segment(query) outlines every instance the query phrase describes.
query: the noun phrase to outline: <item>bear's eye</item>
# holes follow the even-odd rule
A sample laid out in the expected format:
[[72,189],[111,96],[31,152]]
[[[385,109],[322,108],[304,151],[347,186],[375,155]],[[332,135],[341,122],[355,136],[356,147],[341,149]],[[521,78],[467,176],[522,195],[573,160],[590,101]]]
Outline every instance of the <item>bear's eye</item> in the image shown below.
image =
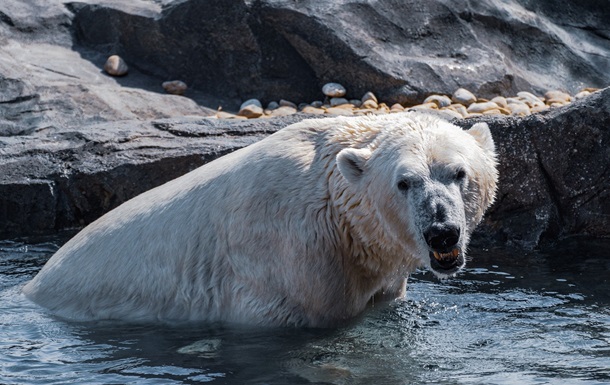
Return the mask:
[[403,179],[398,182],[397,187],[400,191],[407,191],[409,188],[409,183],[408,181]]
[[456,181],[462,181],[466,176],[466,172],[462,169],[461,169],[456,172],[454,177]]

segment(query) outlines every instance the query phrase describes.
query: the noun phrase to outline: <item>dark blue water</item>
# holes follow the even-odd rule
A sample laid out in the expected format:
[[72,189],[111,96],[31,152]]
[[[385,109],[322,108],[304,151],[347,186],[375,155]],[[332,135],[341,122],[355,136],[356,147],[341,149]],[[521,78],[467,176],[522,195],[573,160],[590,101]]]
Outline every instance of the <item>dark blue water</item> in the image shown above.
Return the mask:
[[305,384],[610,384],[610,241],[575,241],[558,246],[552,251],[525,255],[507,250],[474,251],[468,270],[457,278],[441,282],[424,273],[415,274],[410,280],[407,300],[375,306],[348,326],[335,330],[253,329],[198,324],[178,325],[136,325],[113,322],[69,323],[56,319],[21,296],[20,289],[41,267],[57,248],[60,239],[45,243],[0,242],[0,384],[7,384]]

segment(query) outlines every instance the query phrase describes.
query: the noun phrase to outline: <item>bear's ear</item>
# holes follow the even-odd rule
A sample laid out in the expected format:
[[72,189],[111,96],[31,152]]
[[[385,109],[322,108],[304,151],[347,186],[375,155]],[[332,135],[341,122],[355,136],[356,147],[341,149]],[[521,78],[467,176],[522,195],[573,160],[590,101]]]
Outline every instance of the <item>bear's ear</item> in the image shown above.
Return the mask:
[[495,155],[495,147],[491,133],[489,128],[486,123],[476,123],[468,130],[466,132],[473,136],[482,148],[491,155]]
[[359,149],[351,148],[346,148],[339,152],[336,158],[336,163],[339,170],[343,177],[351,183],[357,183],[360,179],[364,171],[364,166],[366,162],[370,157],[371,151],[366,148]]

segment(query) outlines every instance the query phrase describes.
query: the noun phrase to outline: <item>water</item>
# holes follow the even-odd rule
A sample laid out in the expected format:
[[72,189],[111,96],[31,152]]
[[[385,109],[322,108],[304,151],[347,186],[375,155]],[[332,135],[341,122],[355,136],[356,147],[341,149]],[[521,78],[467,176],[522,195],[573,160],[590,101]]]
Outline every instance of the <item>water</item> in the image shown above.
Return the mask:
[[0,242],[0,384],[302,384],[610,384],[610,241],[575,241],[557,247],[554,251],[525,255],[504,250],[475,253],[467,271],[457,278],[440,282],[424,272],[410,278],[407,299],[389,304],[378,304],[348,326],[334,330],[256,329],[197,324],[177,325],[124,324],[116,322],[70,323],[56,319],[20,295],[20,289],[42,266],[63,240],[58,238],[49,242]]

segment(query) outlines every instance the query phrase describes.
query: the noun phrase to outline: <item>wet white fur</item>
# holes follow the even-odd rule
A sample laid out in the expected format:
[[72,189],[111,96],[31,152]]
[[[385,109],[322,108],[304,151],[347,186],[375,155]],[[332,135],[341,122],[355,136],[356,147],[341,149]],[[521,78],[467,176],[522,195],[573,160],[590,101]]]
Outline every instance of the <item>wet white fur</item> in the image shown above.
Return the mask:
[[41,271],[23,290],[30,299],[69,319],[178,320],[209,320],[265,325],[333,326],[360,313],[375,294],[401,296],[407,274],[428,261],[428,251],[422,241],[416,219],[418,214],[396,187],[396,179],[407,172],[424,179],[431,177],[431,165],[467,167],[469,189],[462,206],[471,231],[493,199],[497,176],[493,143],[487,125],[478,125],[466,131],[434,117],[405,113],[381,116],[306,120],[286,128],[257,143],[223,157],[122,204],[82,230],[51,258]]

